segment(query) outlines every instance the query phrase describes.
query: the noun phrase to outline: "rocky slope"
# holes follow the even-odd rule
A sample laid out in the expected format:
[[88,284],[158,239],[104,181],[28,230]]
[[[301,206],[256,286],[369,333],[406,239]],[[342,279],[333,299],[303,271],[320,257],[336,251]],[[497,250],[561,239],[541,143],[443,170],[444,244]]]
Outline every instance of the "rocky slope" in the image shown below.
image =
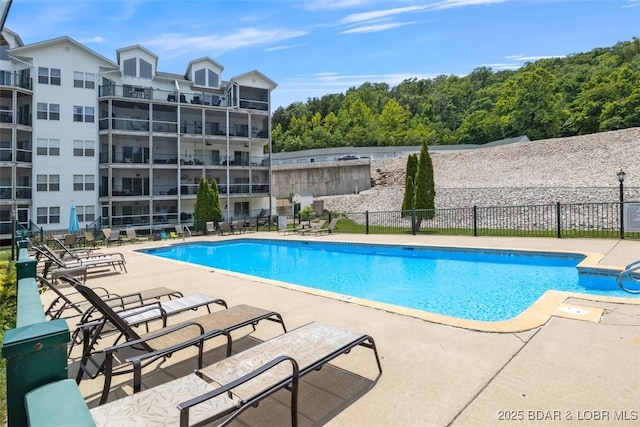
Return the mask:
[[[436,208],[446,208],[476,206],[545,204],[558,202],[571,203],[617,201],[619,197],[619,185],[616,174],[621,168],[626,172],[625,187],[625,200],[640,201],[640,127],[623,130],[565,138],[559,138],[485,148],[449,151],[431,151],[436,187]],[[373,188],[354,195],[320,197],[326,210],[342,212],[387,211],[399,210],[403,200],[406,157],[390,159],[371,160],[371,169]]]

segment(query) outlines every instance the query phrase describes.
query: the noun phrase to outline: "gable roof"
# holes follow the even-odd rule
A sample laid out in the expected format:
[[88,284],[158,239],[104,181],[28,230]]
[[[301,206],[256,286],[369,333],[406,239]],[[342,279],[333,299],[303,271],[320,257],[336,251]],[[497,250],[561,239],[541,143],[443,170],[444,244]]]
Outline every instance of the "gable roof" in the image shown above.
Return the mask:
[[117,60],[118,64],[120,64],[120,54],[131,50],[140,50],[151,56],[155,59],[156,63],[158,60],[158,56],[152,52],[145,48],[140,45],[136,44],[137,45],[132,45],[127,47],[121,48],[116,50]]
[[17,47],[9,50],[9,54],[14,56],[27,55],[31,52],[37,49],[45,48],[65,43],[69,43],[102,61],[106,64],[112,67],[117,68],[119,65],[83,45],[71,38],[67,36],[56,38],[23,46]]
[[186,71],[184,76],[187,77],[191,72],[191,71],[193,64],[200,62],[208,62],[214,65],[219,68],[222,72],[224,70],[224,66],[219,63],[211,58],[209,57],[203,57],[198,59],[192,60],[189,63]]
[[252,76],[257,77],[265,81],[270,85],[272,90],[276,88],[277,87],[277,83],[270,79],[265,75],[257,70],[252,70],[252,71],[238,75],[238,76],[231,78],[231,81],[234,82],[241,79],[247,78]]

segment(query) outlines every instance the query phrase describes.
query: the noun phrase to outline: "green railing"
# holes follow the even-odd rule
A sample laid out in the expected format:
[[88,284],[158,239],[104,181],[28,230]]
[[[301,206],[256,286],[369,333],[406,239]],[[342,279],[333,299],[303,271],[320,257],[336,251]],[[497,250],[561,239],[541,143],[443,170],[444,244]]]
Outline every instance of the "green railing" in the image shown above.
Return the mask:
[[49,383],[67,378],[68,374],[67,345],[70,340],[70,334],[66,321],[62,319],[46,321],[36,280],[36,260],[30,257],[26,248],[26,242],[20,242],[16,264],[17,282],[17,315],[16,328],[5,332],[2,345],[2,357],[6,359],[8,426],[24,426],[28,424],[24,400],[25,395],[33,389]]

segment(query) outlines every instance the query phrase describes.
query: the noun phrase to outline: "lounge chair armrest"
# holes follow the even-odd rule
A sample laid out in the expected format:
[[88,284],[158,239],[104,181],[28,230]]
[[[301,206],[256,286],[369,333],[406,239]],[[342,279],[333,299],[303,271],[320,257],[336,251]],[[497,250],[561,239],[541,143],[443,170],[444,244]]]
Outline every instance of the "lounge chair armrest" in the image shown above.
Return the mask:
[[[157,310],[159,313],[159,318],[163,319],[163,323],[165,326],[168,315],[165,309],[164,309],[159,301],[155,301],[148,304],[144,304],[140,306],[128,309],[126,310],[136,310],[130,313],[118,313],[120,317],[126,320],[129,317],[135,316],[140,314],[146,312]],[[154,320],[152,319],[148,319],[147,321]]]
[[[192,407],[223,394],[229,392],[240,385],[245,383],[259,376],[278,365],[287,361],[291,363],[292,367],[292,371],[291,375],[272,385],[257,396],[252,399],[254,403],[267,395],[269,391],[274,391],[281,388],[290,382],[292,391],[292,409],[295,409],[294,398],[297,402],[297,392],[299,377],[299,367],[297,362],[292,358],[286,355],[282,355],[266,363],[249,373],[235,380],[207,393],[201,395],[187,401],[179,403],[177,407],[180,411],[180,425],[184,426],[188,425],[189,415],[188,411]],[[199,375],[198,370],[195,375]],[[252,403],[250,400],[248,404]]]
[[[151,352],[149,352],[127,358],[125,361],[136,366],[146,359],[150,359],[161,357],[165,355],[171,354],[177,351],[200,343],[216,336],[225,336],[227,339],[227,348],[231,342],[231,337],[229,332],[219,329],[202,334],[198,336],[168,347]],[[117,346],[109,347],[113,348],[121,346],[126,347],[131,345],[134,341],[130,341]],[[144,340],[135,340],[139,343],[149,340],[149,337],[145,337]],[[193,322],[183,326],[188,326],[199,325]]]
[[[120,307],[124,310],[126,306],[136,303],[141,305],[139,306],[144,306],[144,301],[142,297],[142,294],[138,292],[139,293],[133,293],[121,295],[119,294],[111,294],[105,298],[104,296],[103,299],[104,301],[111,306],[114,307],[111,303],[115,301],[119,301],[118,307]],[[135,301],[131,300],[131,299],[135,298]]]
[[[205,335],[202,326],[194,322],[185,322],[178,325],[167,327],[155,332],[146,335],[142,338],[134,340],[131,340],[102,349],[104,353],[117,351],[121,349],[145,343],[156,338],[164,336],[189,327],[195,326],[200,329],[200,335],[196,338],[200,339]],[[149,353],[141,356],[135,356],[131,358],[132,360],[140,358],[145,359]],[[224,333],[224,331],[220,331],[219,333]],[[217,332],[217,330],[211,332]],[[197,342],[198,340],[193,341]]]
[[95,291],[99,291],[103,293],[103,298],[108,298],[112,295],[116,295],[109,292],[106,288],[102,287],[93,287],[91,288]]

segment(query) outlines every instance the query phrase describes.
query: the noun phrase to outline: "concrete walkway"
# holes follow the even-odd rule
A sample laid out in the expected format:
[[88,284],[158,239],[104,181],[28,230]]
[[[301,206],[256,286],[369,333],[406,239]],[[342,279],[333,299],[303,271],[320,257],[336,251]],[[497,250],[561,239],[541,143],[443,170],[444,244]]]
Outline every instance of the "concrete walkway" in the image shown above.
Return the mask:
[[[171,287],[186,294],[200,292],[223,298],[231,305],[244,303],[281,312],[289,330],[315,320],[369,334],[376,340],[384,372],[379,377],[371,350],[359,348],[339,357],[330,365],[305,377],[302,383],[299,405],[301,426],[376,426],[613,425],[640,425],[640,299],[606,302],[573,296],[563,297],[562,304],[593,309],[600,314],[596,319],[573,319],[558,312],[539,326],[516,332],[484,332],[432,322],[398,313],[298,291],[253,278],[157,258],[134,252],[143,247],[173,243],[165,241],[101,249],[105,252],[124,252],[129,272],[91,275],[87,283],[121,293],[159,286]],[[619,269],[640,258],[640,242],[628,240],[442,237],[337,235],[299,239],[425,245],[589,252],[591,265]],[[236,425],[259,426],[289,425],[288,392],[281,391],[242,415]],[[156,369],[147,369],[143,378],[143,389],[186,374],[196,368],[190,354],[178,354]],[[235,351],[281,333],[276,325],[259,324],[255,333],[236,337]],[[81,390],[91,406],[96,405],[103,382],[100,378],[81,382]],[[132,393],[128,378],[116,378],[110,394],[110,400]],[[211,363],[221,358],[220,343],[213,340],[208,344],[205,362]],[[74,348],[69,377],[75,377],[77,352]],[[275,233],[255,233],[243,237],[279,238]],[[51,296],[46,293],[42,296],[45,303]],[[188,313],[183,318],[192,317],[198,313]]]

